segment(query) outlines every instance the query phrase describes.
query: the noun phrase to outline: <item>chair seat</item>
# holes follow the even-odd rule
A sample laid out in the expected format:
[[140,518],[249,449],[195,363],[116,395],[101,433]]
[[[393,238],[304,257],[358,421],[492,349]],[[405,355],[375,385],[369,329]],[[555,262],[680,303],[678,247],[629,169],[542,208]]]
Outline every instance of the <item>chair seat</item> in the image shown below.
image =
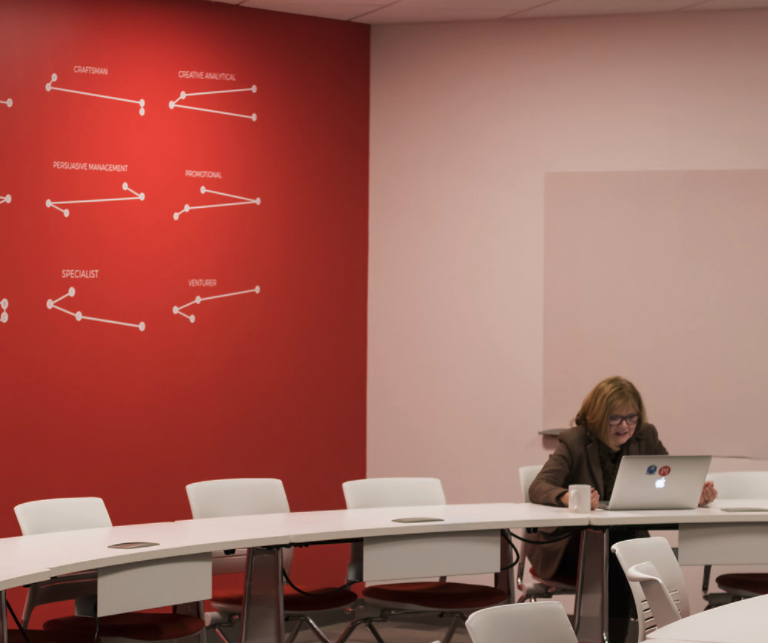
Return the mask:
[[[306,595],[287,589],[284,593],[284,611],[289,612],[308,612],[341,608],[352,603],[357,599],[357,595],[352,591],[347,589],[341,590],[330,587],[314,588],[307,590],[312,595]],[[233,613],[241,613],[243,598],[242,591],[222,589],[223,590],[214,590],[211,601],[214,608]]]
[[487,607],[503,603],[508,600],[508,594],[500,589],[488,586],[448,582],[409,582],[404,583],[370,586],[365,588],[362,593],[363,597],[372,601],[380,601],[392,604],[398,604],[402,607],[409,609],[427,608],[452,610],[473,609]]
[[[49,635],[42,631],[36,630],[26,630],[26,635],[31,643],[54,643],[54,639]],[[25,639],[20,631],[15,629],[8,629],[8,637],[9,643],[26,643]]]
[[[202,619],[188,615],[161,613],[145,613],[137,612],[99,618],[99,635],[106,638],[119,637],[141,641],[162,641],[180,639],[197,633],[203,629],[205,624]],[[44,631],[55,639],[70,641],[88,640],[88,636],[92,642],[95,629],[95,619],[78,615],[49,620],[43,624]]]
[[731,574],[725,574],[717,577],[716,582],[719,587],[729,593],[742,596],[752,596],[768,594],[768,574],[764,573],[733,573]]

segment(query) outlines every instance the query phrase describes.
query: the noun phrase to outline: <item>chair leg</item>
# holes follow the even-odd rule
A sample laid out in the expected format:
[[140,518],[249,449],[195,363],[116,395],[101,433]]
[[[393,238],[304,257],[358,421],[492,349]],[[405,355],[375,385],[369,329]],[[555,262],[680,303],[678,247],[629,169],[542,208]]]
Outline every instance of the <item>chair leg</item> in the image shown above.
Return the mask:
[[305,615],[301,618],[308,626],[322,643],[330,643],[329,639],[325,635],[322,631],[312,619]]
[[459,625],[464,623],[464,618],[460,615],[453,615],[451,624],[443,639],[441,643],[450,643]]
[[378,643],[385,643],[379,633],[377,629],[373,624],[373,619],[366,619],[365,625],[368,630],[377,642]]
[[226,636],[221,629],[219,625],[214,628],[214,631],[222,642],[223,643],[232,643]]
[[303,619],[300,617],[296,617],[285,620],[295,620],[296,624],[287,639],[285,643],[293,643],[297,636],[303,625]]
[[350,636],[358,626],[364,623],[366,619],[356,619],[349,623],[349,624],[339,638],[336,643],[345,643]]

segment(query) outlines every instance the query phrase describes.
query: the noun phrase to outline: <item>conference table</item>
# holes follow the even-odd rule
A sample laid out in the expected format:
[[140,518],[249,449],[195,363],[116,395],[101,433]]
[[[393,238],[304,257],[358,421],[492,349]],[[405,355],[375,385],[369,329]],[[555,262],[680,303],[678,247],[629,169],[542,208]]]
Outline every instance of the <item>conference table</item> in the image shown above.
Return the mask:
[[728,604],[687,617],[648,634],[647,639],[654,643],[764,643],[768,638],[766,623],[766,614],[768,610],[768,596],[760,596]]
[[[74,572],[96,570],[98,578],[97,616],[175,604],[192,603],[211,598],[211,553],[224,550],[248,549],[240,639],[244,643],[283,643],[282,578],[282,552],[285,547],[344,542],[361,543],[361,580],[368,581],[500,572],[499,533],[506,529],[561,527],[587,528],[583,532],[590,535],[585,568],[584,592],[593,592],[599,627],[579,631],[579,641],[602,642],[607,620],[607,547],[609,528],[618,525],[658,526],[679,525],[681,562],[685,559],[686,542],[690,541],[693,553],[689,565],[707,553],[706,542],[719,535],[718,528],[738,534],[746,530],[756,542],[768,535],[768,511],[753,511],[763,505],[717,501],[712,507],[678,511],[596,511],[585,514],[570,513],[567,509],[525,503],[424,506],[305,512],[203,519],[91,529],[0,539],[0,598],[4,614],[5,590]],[[764,546],[751,556],[766,556]],[[113,548],[128,542],[127,548]],[[3,642],[8,640],[3,626]]]
[[[248,549],[244,602],[239,635],[243,643],[283,643],[282,549],[294,545],[363,541],[363,580],[386,580],[391,561],[402,558],[403,549],[417,548],[419,555],[408,563],[409,577],[496,572],[500,570],[499,531],[532,527],[586,527],[590,516],[533,504],[474,504],[303,512],[204,519],[68,531],[0,539],[0,590],[0,610],[5,615],[5,590],[71,573],[96,570],[98,578],[96,616],[202,601],[211,597],[211,563],[213,551]],[[398,522],[427,517],[431,521]],[[7,630],[3,628],[3,641],[7,643]],[[373,571],[369,571],[369,554]]]
[[590,527],[582,533],[583,565],[581,604],[577,608],[578,637],[580,641],[599,643],[607,640],[609,590],[608,585],[608,565],[610,532],[612,528],[629,526],[641,529],[678,529],[678,559],[681,565],[735,565],[768,564],[768,500],[751,500],[717,500],[709,506],[686,510],[653,510],[619,511],[597,510],[590,513]]

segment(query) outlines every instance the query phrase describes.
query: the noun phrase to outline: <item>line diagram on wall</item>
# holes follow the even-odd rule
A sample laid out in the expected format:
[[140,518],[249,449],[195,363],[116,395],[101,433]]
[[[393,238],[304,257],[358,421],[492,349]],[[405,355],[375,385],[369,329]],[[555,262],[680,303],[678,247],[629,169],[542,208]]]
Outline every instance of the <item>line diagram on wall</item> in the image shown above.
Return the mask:
[[2,310],[2,313],[0,313],[0,323],[7,323],[9,318],[7,311],[9,304],[8,300],[5,298],[0,301],[0,310]]
[[4,104],[8,106],[9,108],[12,107],[13,103],[12,98],[9,97],[6,101],[0,100],[0,104]]
[[181,306],[173,306],[173,315],[180,315],[188,319],[190,323],[194,323],[196,319],[194,314],[189,315],[180,311],[194,305],[198,305],[203,302],[218,299],[249,294],[260,294],[260,286],[256,286],[255,288],[249,290],[241,291],[206,297],[197,296],[194,300]]
[[7,195],[0,197],[0,204],[5,203],[10,203],[11,201],[11,194],[7,194]]
[[57,81],[57,74],[53,73],[51,77],[51,81],[45,85],[46,91],[57,91],[100,98],[105,99],[136,104],[140,106],[139,113],[142,117],[145,113],[145,103],[144,99],[135,100],[118,97],[99,94],[77,90],[70,89],[54,86],[53,83]]
[[169,108],[172,110],[178,108],[211,113],[248,119],[255,123],[257,119],[256,113],[248,114],[240,114],[183,104],[179,103],[191,97],[235,93],[250,92],[255,94],[257,90],[256,85],[252,85],[251,87],[239,89],[189,93],[182,91],[178,98],[169,102]]
[[237,200],[237,201],[214,204],[194,206],[186,204],[182,210],[173,214],[174,221],[178,221],[182,213],[188,212],[192,210],[215,208],[251,204],[260,205],[261,201],[258,197],[254,199],[252,198],[239,196],[216,191],[208,189],[202,185],[200,189],[201,194],[212,194]]
[[69,217],[70,213],[69,208],[63,208],[59,206],[65,205],[109,202],[124,201],[131,201],[136,200],[141,201],[145,201],[145,194],[137,192],[130,188],[127,182],[123,182],[122,187],[123,191],[128,191],[136,196],[130,197],[109,198],[82,200],[58,201],[46,200],[46,207],[56,209],[63,213],[64,217]]
[[66,298],[75,296],[75,287],[70,287],[67,293],[55,300],[50,299],[46,301],[46,305],[49,310],[57,310],[73,317],[78,321],[90,321],[135,328],[143,332],[146,327],[145,323],[141,322],[137,324],[86,316],[80,311],[73,312],[56,305],[61,301]]

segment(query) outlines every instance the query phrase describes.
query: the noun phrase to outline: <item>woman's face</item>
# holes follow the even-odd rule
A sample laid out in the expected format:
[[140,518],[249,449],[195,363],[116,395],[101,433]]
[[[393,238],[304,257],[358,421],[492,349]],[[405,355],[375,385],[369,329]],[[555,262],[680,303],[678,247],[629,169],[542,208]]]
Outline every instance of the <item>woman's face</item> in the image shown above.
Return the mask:
[[635,431],[639,417],[637,408],[633,405],[628,404],[615,406],[608,419],[608,424],[607,443],[610,448],[617,450],[631,438]]

